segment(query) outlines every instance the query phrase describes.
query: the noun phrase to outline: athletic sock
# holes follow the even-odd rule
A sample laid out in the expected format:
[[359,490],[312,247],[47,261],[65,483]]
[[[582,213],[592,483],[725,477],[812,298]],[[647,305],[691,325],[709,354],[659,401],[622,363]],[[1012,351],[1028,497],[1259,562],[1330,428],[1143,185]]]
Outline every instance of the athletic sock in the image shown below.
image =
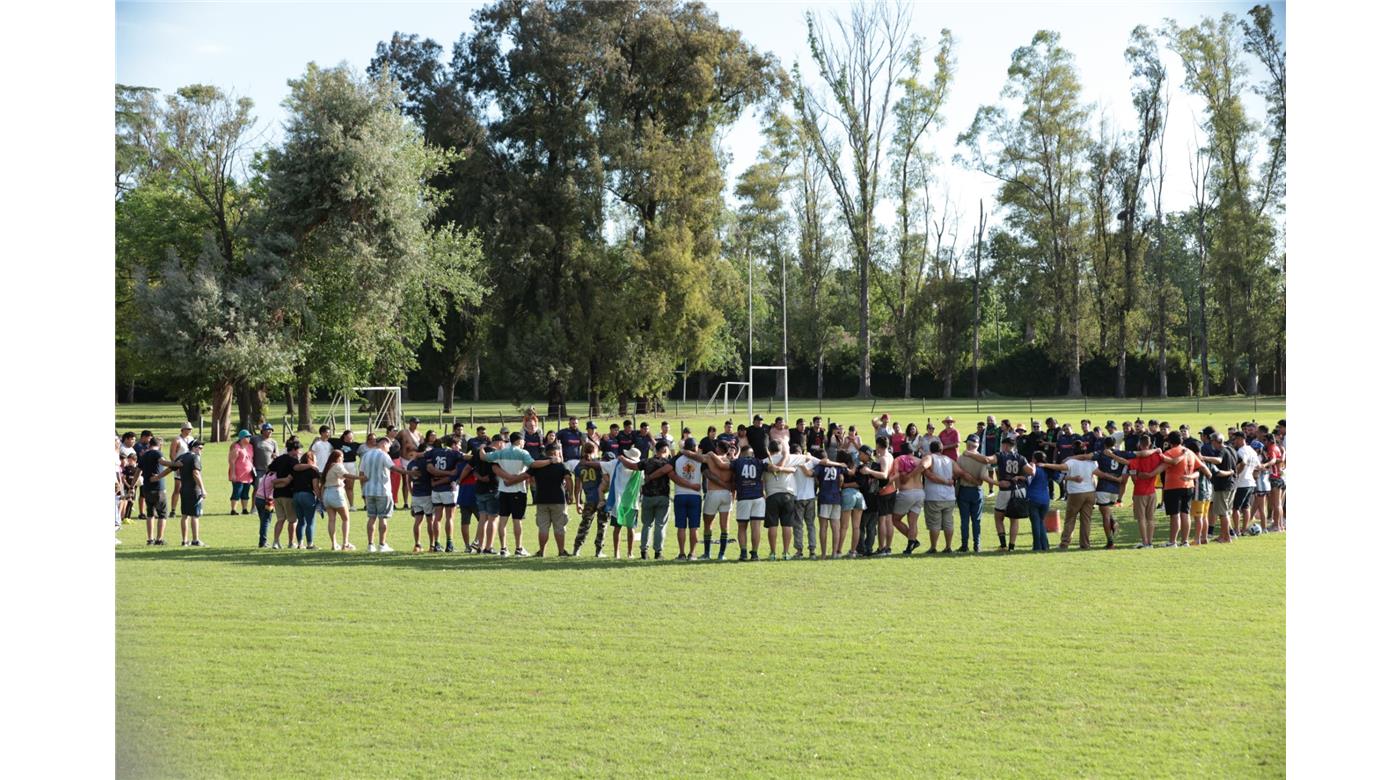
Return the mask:
[[909,554],[914,548],[916,541],[910,538],[907,542],[904,554]]
[[1000,546],[1006,547],[1007,543],[1007,537],[1005,532],[1000,532],[999,530],[998,535]]
[[711,554],[712,538],[711,532],[704,532],[704,542],[705,550],[704,555],[707,557]]
[[[720,553],[719,551],[720,556],[724,556],[726,553],[727,547],[730,542],[730,539],[727,533],[722,532],[720,538]],[[708,537],[706,543],[708,552],[710,542],[709,542]]]

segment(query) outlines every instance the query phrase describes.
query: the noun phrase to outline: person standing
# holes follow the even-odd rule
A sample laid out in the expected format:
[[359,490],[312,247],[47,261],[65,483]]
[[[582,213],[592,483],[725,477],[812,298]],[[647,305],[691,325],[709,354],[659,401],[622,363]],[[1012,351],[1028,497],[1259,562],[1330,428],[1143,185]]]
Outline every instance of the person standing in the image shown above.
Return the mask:
[[[354,436],[352,430],[344,430],[340,438],[335,443],[335,448],[340,451],[344,478],[342,484],[344,492],[345,507],[346,513],[354,511],[354,487],[358,482],[358,459],[365,449],[365,444],[354,441]],[[343,541],[349,541],[347,536]]]
[[1228,543],[1233,541],[1230,527],[1235,485],[1236,470],[1238,466],[1238,456],[1235,449],[1225,443],[1223,434],[1214,430],[1210,435],[1211,455],[1203,455],[1203,458],[1215,458],[1213,463],[1215,470],[1212,479],[1212,493],[1209,510],[1210,521],[1218,526],[1217,543]]
[[173,462],[164,458],[161,447],[162,441],[158,436],[151,436],[149,445],[138,458],[138,466],[141,472],[142,483],[141,494],[146,510],[147,545],[166,546],[164,537],[167,514],[167,501],[164,489],[163,475],[168,472],[164,470],[174,466]]
[[[338,447],[329,451],[327,463],[320,473],[318,481],[319,500],[326,511],[331,550],[355,550],[354,546],[349,542],[347,502],[344,486],[346,471],[343,452]],[[341,534],[341,544],[336,542],[337,519],[339,522]]]
[[320,472],[314,453],[307,451],[293,468],[287,482],[291,490],[297,519],[296,534],[296,545],[298,549],[314,550],[314,525],[319,505],[316,489]]
[[480,554],[494,555],[498,553],[494,546],[497,533],[500,511],[499,486],[503,469],[485,459],[486,454],[504,447],[504,439],[498,434],[473,449],[469,468],[474,469],[476,478],[475,488],[479,519],[477,531],[470,549]]
[[[1133,482],[1132,504],[1134,516],[1138,526],[1140,542],[1135,546],[1140,549],[1150,549],[1154,546],[1156,493],[1157,476],[1165,469],[1165,462],[1157,449],[1150,446],[1146,449],[1137,450],[1133,458],[1125,459],[1115,453],[1109,453],[1111,457],[1120,460],[1127,468],[1127,475]],[[1138,436],[1136,441],[1141,445],[1150,445],[1150,438],[1145,433]]]
[[235,441],[229,448],[228,463],[228,477],[231,484],[230,515],[238,515],[238,505],[241,500],[243,514],[248,514],[254,478],[253,467],[253,458],[254,452],[249,431],[240,430]]
[[997,454],[995,468],[998,490],[994,506],[994,520],[999,540],[999,552],[1014,551],[1019,529],[1019,516],[1011,516],[1009,540],[1004,523],[1012,498],[1025,489],[1029,465],[1027,458],[1017,451],[1018,438],[1007,437],[1002,439],[1002,450]]
[[[906,539],[906,547],[901,554],[908,556],[921,544],[918,538],[918,521],[924,497],[923,461],[911,453],[908,441],[901,443],[898,456],[894,459],[894,476],[890,481],[896,485],[891,522],[892,531],[897,529]],[[936,547],[936,538],[931,541],[931,546]]]
[[[956,486],[959,480],[972,480],[973,476],[961,468],[957,462],[943,453],[942,439],[929,443],[930,453],[921,461],[923,482],[922,488],[924,520],[930,535],[930,546],[926,554],[935,554],[938,550],[938,537],[940,530],[944,538],[943,554],[953,554],[952,540],[954,528],[954,517],[958,507]],[[955,447],[948,451],[956,453]]]
[[1166,434],[1164,440],[1168,448],[1163,454],[1166,465],[1164,469],[1164,487],[1163,496],[1166,512],[1169,518],[1169,536],[1168,547],[1188,546],[1189,515],[1195,486],[1194,479],[1200,462],[1194,453],[1184,447],[1181,433],[1169,430]]
[[942,421],[943,429],[937,434],[941,445],[941,453],[946,456],[951,453],[957,453],[960,434],[954,425],[956,421],[950,416],[945,416]]
[[259,426],[259,433],[251,437],[253,459],[252,466],[255,479],[259,479],[268,472],[269,464],[279,455],[277,442],[272,438],[273,427],[270,423],[264,422]]
[[1105,549],[1114,549],[1117,526],[1112,510],[1121,502],[1122,487],[1126,479],[1126,460],[1120,457],[1114,457],[1115,453],[1113,447],[1115,440],[1105,436],[1101,441],[1102,446],[1095,455],[1096,469],[1096,479],[1094,499],[1099,511],[1106,538]]
[[825,454],[820,447],[814,447],[811,454],[804,451],[800,442],[806,439],[805,433],[793,429],[790,433],[789,461],[796,469],[793,475],[795,488],[794,499],[794,558],[802,560],[805,539],[808,558],[815,558],[817,537],[817,488],[818,464]]
[[1025,492],[1029,517],[1031,523],[1033,539],[1033,552],[1049,551],[1048,537],[1045,525],[1045,516],[1049,509],[1051,485],[1050,470],[1041,467],[1046,465],[1048,459],[1044,450],[1038,450],[1033,453],[1028,473]]
[[701,452],[701,459],[705,466],[702,472],[705,482],[702,512],[704,523],[704,536],[705,550],[700,559],[710,560],[713,522],[717,514],[720,520],[720,533],[718,561],[726,560],[727,547],[730,541],[729,528],[730,513],[734,506],[733,472],[729,465],[734,455],[733,444],[716,436],[713,450]]
[[[697,443],[692,439],[685,439],[682,444],[682,452],[674,458],[672,481],[676,484],[673,504],[679,548],[678,560],[697,560],[695,549],[697,544],[702,511],[702,463],[695,452]],[[672,443],[664,437],[659,443],[669,451]],[[663,436],[667,426],[663,422]]]
[[1255,472],[1260,466],[1260,460],[1257,453],[1249,444],[1245,431],[1237,430],[1232,433],[1231,445],[1234,447],[1237,463],[1234,480],[1235,493],[1233,497],[1233,534],[1237,536],[1242,535],[1249,524],[1251,504],[1256,483]]
[[267,548],[270,543],[268,537],[274,512],[274,490],[275,474],[265,473],[255,482],[254,501],[254,507],[259,518],[259,534],[258,549]]
[[[523,547],[521,538],[522,530],[521,526],[526,510],[526,496],[524,481],[508,482],[503,478],[498,489],[500,500],[500,521],[501,553],[505,555],[504,538],[505,531],[504,523],[507,518],[511,519],[515,551],[516,557],[530,557]],[[504,478],[524,472],[528,464],[538,459],[531,456],[524,446],[524,435],[520,432],[512,432],[509,437],[509,446],[484,455],[487,461],[501,466]]]
[[578,497],[577,507],[581,517],[572,550],[572,555],[577,556],[587,538],[591,526],[596,522],[595,557],[602,558],[606,513],[602,511],[602,498],[606,490],[606,479],[598,459],[598,444],[588,440],[581,447],[580,459],[575,462],[573,474],[576,487],[575,493]]
[[872,463],[863,468],[866,475],[872,478],[876,492],[876,505],[878,528],[878,546],[874,553],[878,556],[887,556],[892,554],[893,520],[898,486],[894,473],[894,458],[889,449],[889,440],[884,436],[877,436],[875,450],[872,457]]
[[[778,536],[781,529],[783,549],[782,560],[791,560],[792,529],[796,519],[794,467],[789,464],[789,456],[782,441],[768,438],[768,459],[764,462],[763,477],[765,515],[764,524],[767,534],[770,552],[767,560],[774,561],[778,559],[776,550]],[[755,555],[758,546],[754,543]]]
[[276,520],[271,548],[281,549],[281,536],[284,525],[287,529],[287,549],[293,548],[297,524],[297,518],[290,478],[301,457],[301,446],[299,440],[292,436],[285,444],[286,451],[269,463],[269,473],[274,475],[273,503]]
[[429,550],[435,551],[437,532],[432,503],[432,476],[427,469],[428,459],[431,455],[431,451],[423,453],[416,452],[409,444],[402,452],[402,457],[409,482],[411,514],[413,518],[413,535],[414,545],[411,551],[416,554],[423,552],[422,537],[422,528],[426,522],[428,530]]
[[[366,443],[366,450],[359,463],[358,478],[361,483],[367,518],[366,530],[367,536],[367,552],[393,553],[386,540],[387,527],[394,505],[392,497],[391,474],[405,476],[405,471],[389,454],[389,448],[397,442],[387,435],[376,440],[372,435]],[[377,545],[375,539],[376,529],[378,538]]]
[[331,440],[331,428],[325,424],[318,427],[318,437],[310,444],[310,452],[319,468],[323,467],[329,460],[329,454],[336,447]]
[[960,545],[957,552],[969,553],[969,525],[971,529],[972,553],[980,552],[981,520],[984,502],[982,491],[983,483],[993,488],[997,482],[992,478],[994,459],[981,453],[981,438],[977,435],[969,435],[966,440],[964,452],[957,458],[958,465],[967,476],[958,478],[956,497],[960,520]]
[[1100,473],[1093,453],[1089,451],[1087,443],[1083,440],[1074,441],[1071,454],[1058,464],[1043,463],[1038,467],[1065,474],[1063,482],[1066,493],[1066,516],[1058,547],[1062,550],[1068,550],[1077,523],[1079,529],[1079,549],[1091,549],[1091,524],[1096,495],[1096,478]]
[[[171,441],[168,459],[172,463],[178,461],[179,457],[188,451],[193,438],[191,434],[193,427],[189,422],[183,422],[179,434]],[[170,512],[171,516],[181,516],[184,525],[183,515],[179,515],[179,508],[183,493],[181,477],[177,471],[174,480],[174,488],[172,492]]]
[[427,470],[432,477],[432,499],[433,523],[429,530],[437,529],[438,533],[433,533],[433,552],[454,552],[452,525],[457,504],[458,481],[467,462],[460,449],[460,438],[453,433],[440,438],[439,447],[432,452],[426,464]]
[[841,543],[842,517],[842,478],[846,469],[842,462],[829,459],[819,443],[811,449],[811,463],[816,468],[812,475],[817,485],[817,511],[820,528],[820,556],[828,560],[839,554]]
[[195,439],[188,443],[186,451],[176,458],[172,467],[162,474],[174,472],[179,474],[181,513],[181,546],[207,546],[200,540],[198,523],[202,513],[202,503],[205,496],[205,491],[202,479],[202,456],[203,442]]
[[740,556],[740,561],[757,561],[759,545],[759,525],[766,517],[765,499],[761,477],[766,468],[766,462],[755,459],[753,448],[747,444],[739,450],[739,456],[728,463],[715,459],[708,462],[712,469],[724,469],[732,472],[736,503],[736,516],[738,521]]

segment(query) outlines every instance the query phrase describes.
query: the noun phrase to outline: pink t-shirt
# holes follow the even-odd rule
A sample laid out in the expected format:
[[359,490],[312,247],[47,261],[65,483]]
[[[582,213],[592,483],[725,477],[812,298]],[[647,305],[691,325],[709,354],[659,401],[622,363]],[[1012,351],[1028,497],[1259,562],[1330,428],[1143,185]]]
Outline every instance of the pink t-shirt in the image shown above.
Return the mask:
[[238,483],[251,483],[253,479],[253,449],[251,443],[246,441],[242,443],[236,444],[232,447],[233,460],[231,466],[231,473],[232,481]]
[[944,452],[951,451],[956,452],[959,444],[959,434],[956,428],[946,428],[939,433],[938,437]]

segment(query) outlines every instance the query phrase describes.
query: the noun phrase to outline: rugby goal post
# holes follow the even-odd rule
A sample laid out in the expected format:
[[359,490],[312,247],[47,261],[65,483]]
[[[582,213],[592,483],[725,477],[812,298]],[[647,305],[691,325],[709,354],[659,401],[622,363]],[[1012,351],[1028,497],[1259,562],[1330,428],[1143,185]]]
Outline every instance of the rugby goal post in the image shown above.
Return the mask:
[[755,371],[765,371],[782,372],[783,408],[784,421],[787,422],[790,416],[788,406],[788,385],[787,381],[788,367],[784,365],[776,366],[750,366],[749,373],[749,379],[748,418],[746,422],[752,421],[754,412],[752,389]]
[[[723,394],[719,410],[722,415],[732,414],[737,408],[739,401],[746,393],[751,396],[751,382],[723,382],[715,390],[706,405],[705,409],[707,413],[712,413],[715,409],[716,400]],[[729,395],[732,387],[734,391],[734,396]]]
[[[365,434],[369,435],[389,424],[400,425],[402,417],[402,387],[371,386],[349,388],[336,395],[324,423],[332,428],[333,435],[338,436],[341,430],[354,430],[353,421],[352,398],[367,397],[372,393],[383,393],[382,398],[376,403],[372,404],[367,416]],[[339,415],[342,424],[338,429],[335,424]]]

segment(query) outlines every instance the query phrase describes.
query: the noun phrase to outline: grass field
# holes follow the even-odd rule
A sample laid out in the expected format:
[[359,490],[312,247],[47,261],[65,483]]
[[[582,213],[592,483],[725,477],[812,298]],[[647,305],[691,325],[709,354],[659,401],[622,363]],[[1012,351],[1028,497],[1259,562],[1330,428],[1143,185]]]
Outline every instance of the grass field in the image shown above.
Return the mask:
[[[257,550],[255,516],[228,517],[223,444],[206,450],[205,549],[146,548],[143,524],[123,527],[117,552],[117,766],[121,776],[629,776],[970,775],[1085,776],[1282,776],[1285,762],[1285,534],[1196,549],[1165,549],[736,564],[557,559]],[[1145,403],[1143,415],[1200,425],[1284,418],[1284,399],[1224,400]],[[1035,417],[1136,418],[1136,404],[1035,402]],[[174,406],[119,406],[117,427],[173,432],[181,417]],[[953,414],[970,430],[972,403],[880,404],[901,422]],[[869,427],[869,403],[824,404],[823,415]],[[1029,421],[1025,400],[984,406],[982,412]],[[396,511],[389,539],[400,550],[409,544],[411,520]],[[362,551],[364,514],[350,515]],[[811,416],[816,406],[792,404],[791,416]],[[989,511],[983,533],[996,546]],[[1028,522],[1018,546],[1030,547]]]

